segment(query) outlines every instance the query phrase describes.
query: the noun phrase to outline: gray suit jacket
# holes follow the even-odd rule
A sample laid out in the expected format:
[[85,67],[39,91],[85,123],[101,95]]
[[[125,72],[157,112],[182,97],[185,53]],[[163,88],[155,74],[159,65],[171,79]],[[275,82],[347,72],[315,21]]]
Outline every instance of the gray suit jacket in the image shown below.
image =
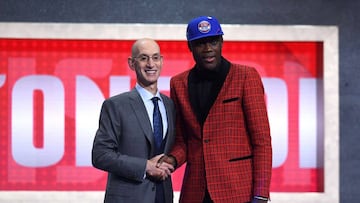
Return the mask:
[[[142,100],[135,88],[131,91],[114,96],[104,101],[101,111],[99,122],[99,127],[96,133],[93,145],[92,154],[92,163],[94,167],[108,172],[108,177],[104,202],[149,203],[154,203],[156,189],[155,182],[147,178],[143,179],[147,160],[151,158],[155,155],[155,146],[151,124]],[[168,122],[168,130],[166,136],[165,153],[168,153],[174,142],[175,134],[175,110],[173,102],[166,96],[161,94],[166,109]],[[173,192],[171,178],[169,178],[163,182],[165,190],[165,197],[166,203],[173,203]]]

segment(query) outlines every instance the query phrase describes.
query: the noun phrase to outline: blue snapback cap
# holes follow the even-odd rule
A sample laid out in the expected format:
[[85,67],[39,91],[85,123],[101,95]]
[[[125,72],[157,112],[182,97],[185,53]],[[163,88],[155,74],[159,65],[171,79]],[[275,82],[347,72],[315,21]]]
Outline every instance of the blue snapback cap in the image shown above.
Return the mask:
[[201,16],[191,20],[188,24],[187,29],[186,36],[188,41],[191,41],[206,37],[223,35],[224,34],[218,21],[215,17],[209,16]]

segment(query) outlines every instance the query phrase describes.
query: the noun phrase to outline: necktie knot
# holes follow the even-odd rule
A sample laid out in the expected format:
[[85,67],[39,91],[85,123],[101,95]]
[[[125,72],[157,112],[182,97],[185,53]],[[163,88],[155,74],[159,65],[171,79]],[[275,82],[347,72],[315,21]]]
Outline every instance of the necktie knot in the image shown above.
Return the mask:
[[157,106],[158,104],[158,100],[160,100],[160,98],[158,97],[154,97],[151,99],[154,105]]

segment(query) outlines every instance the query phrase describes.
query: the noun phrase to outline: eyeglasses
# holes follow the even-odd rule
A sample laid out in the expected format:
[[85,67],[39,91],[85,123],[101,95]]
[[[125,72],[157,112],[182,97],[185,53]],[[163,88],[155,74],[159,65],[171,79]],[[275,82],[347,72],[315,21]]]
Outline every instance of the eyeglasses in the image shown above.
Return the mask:
[[141,62],[145,62],[143,63],[147,62],[145,63],[149,62],[150,58],[151,58],[153,62],[159,62],[162,58],[162,56],[158,54],[153,54],[155,55],[150,56],[143,54],[142,55],[135,57],[133,57],[133,59],[137,59]]

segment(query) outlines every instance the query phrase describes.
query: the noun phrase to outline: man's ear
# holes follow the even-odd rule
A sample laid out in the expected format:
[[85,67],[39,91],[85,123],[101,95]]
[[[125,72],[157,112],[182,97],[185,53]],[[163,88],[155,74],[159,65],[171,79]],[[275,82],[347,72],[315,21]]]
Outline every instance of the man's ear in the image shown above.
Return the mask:
[[223,36],[220,36],[221,48],[223,44]]
[[128,60],[128,65],[131,70],[135,70],[135,63],[134,65],[135,61],[132,57],[129,57]]

